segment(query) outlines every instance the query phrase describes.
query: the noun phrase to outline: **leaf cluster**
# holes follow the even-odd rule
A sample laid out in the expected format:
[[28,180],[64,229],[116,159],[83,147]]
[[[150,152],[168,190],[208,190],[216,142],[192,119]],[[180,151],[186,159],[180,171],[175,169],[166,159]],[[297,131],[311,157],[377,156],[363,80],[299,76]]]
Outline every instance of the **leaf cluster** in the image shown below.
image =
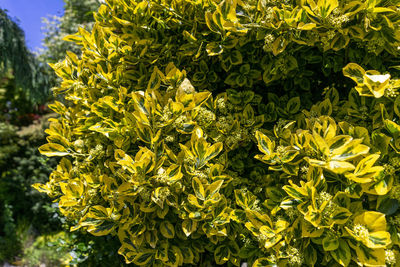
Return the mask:
[[35,188],[55,198],[63,215],[77,222],[70,230],[86,231],[96,236],[117,236],[121,244],[119,252],[128,263],[147,266],[216,265],[240,266],[243,261],[256,266],[377,266],[392,265],[399,258],[400,200],[400,182],[398,178],[400,141],[398,76],[400,5],[397,1],[343,1],[327,0],[269,1],[239,1],[166,0],[142,1],[108,0],[95,15],[96,22],[91,33],[82,29],[65,38],[82,46],[81,57],[69,51],[65,60],[51,66],[63,81],[53,92],[65,96],[65,103],[55,102],[49,107],[59,114],[46,131],[48,143],[40,147],[41,154],[62,158],[46,184],[36,184]]

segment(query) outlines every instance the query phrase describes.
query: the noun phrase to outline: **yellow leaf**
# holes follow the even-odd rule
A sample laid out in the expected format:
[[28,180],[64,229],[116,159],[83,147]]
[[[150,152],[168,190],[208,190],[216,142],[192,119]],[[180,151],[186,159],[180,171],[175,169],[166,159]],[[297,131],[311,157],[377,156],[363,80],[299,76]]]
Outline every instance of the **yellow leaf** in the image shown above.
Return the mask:
[[148,83],[147,90],[155,90],[159,88],[161,84],[161,83],[165,77],[163,73],[155,66],[152,74]]
[[386,223],[385,214],[379,212],[371,211],[366,211],[361,214],[355,217],[354,220],[354,224],[357,224],[366,225],[368,229],[370,232],[377,231],[386,231],[386,227],[387,227]]
[[352,164],[348,162],[340,161],[330,161],[326,164],[326,168],[331,171],[337,174],[342,174],[346,172],[351,171],[355,169],[355,166]]
[[318,0],[317,4],[317,8],[318,8],[321,15],[324,18],[328,17],[332,12],[333,10],[339,6],[339,4],[338,0]]
[[325,139],[320,136],[316,131],[313,131],[313,135],[314,140],[317,145],[319,149],[325,156],[329,156],[330,155],[330,151],[328,145],[325,140]]
[[172,164],[166,171],[169,183],[170,182],[175,182],[179,180],[183,177],[183,175],[181,171],[181,166],[174,164]]
[[204,201],[206,197],[204,187],[202,183],[197,177],[193,177],[192,182],[192,187],[194,191],[197,198]]
[[87,230],[90,233],[96,236],[102,236],[110,234],[115,228],[116,225],[113,222],[105,221],[102,224],[98,225],[90,225]]
[[70,154],[65,147],[59,144],[53,143],[47,143],[49,144],[45,144],[39,147],[39,152],[44,155],[49,157],[58,156],[66,156]]
[[385,261],[385,251],[383,248],[379,249],[370,249],[363,247],[364,248],[359,247],[355,247],[355,249],[358,259],[362,265],[367,266],[386,266]]
[[267,156],[267,159],[270,159],[274,153],[275,143],[276,142],[273,142],[264,134],[259,131],[256,132],[256,137],[258,144],[258,146],[259,150]]

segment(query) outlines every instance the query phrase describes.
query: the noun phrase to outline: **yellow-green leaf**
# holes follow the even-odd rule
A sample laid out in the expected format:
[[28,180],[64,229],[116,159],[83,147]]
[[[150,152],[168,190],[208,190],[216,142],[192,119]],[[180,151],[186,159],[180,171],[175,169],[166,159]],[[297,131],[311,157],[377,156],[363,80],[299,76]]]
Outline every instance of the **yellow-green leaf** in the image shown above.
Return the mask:
[[267,156],[267,159],[271,158],[274,153],[275,143],[270,140],[267,136],[259,131],[256,132],[256,137],[258,144],[258,146],[259,150]]
[[192,182],[192,187],[197,198],[204,201],[206,197],[205,191],[204,187],[202,183],[197,177],[193,177]]
[[139,252],[135,257],[133,260],[133,263],[140,266],[150,266],[154,259],[154,254],[153,250],[147,250],[144,252]]
[[195,221],[187,219],[182,222],[182,229],[186,236],[189,236],[196,231],[197,227],[197,221]]
[[344,239],[339,239],[339,245],[337,249],[333,251],[330,251],[331,256],[335,259],[336,262],[343,266],[348,266],[350,263],[351,259],[351,255],[350,248],[346,241],[342,240]]
[[160,225],[160,231],[162,235],[166,238],[170,239],[174,238],[175,234],[175,230],[173,224],[172,224],[168,221],[162,221]]
[[107,221],[105,221],[99,225],[90,225],[87,230],[87,231],[93,235],[98,236],[102,236],[110,234],[115,228],[116,226],[113,222]]
[[258,259],[253,263],[252,267],[273,267],[277,266],[275,262],[273,262],[268,258],[260,258]]
[[343,72],[344,76],[348,77],[355,81],[356,83],[361,84],[363,83],[364,79],[365,70],[360,66],[358,64],[352,63],[350,63],[343,68]]
[[148,83],[147,90],[155,90],[159,88],[163,79],[164,79],[164,74],[156,67],[155,66],[152,74]]
[[49,157],[58,156],[66,156],[70,154],[65,147],[59,144],[53,143],[48,143],[39,147],[39,151],[40,153]]
[[230,256],[230,252],[227,246],[222,245],[218,247],[217,247],[215,251],[214,252],[214,256],[215,262],[219,265],[221,265],[225,263],[229,260]]
[[332,251],[338,249],[339,245],[339,239],[336,237],[327,235],[322,241],[323,249],[326,251]]
[[329,170],[337,174],[342,174],[346,172],[351,171],[355,169],[355,166],[352,164],[348,162],[342,161],[329,161],[326,165],[325,167]]

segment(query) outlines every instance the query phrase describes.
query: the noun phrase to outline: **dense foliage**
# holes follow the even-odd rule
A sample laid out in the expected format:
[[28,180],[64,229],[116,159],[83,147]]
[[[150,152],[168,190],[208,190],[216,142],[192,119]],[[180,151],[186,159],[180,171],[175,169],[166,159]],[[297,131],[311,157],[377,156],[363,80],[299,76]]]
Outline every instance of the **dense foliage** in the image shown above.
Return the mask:
[[399,263],[400,213],[399,209],[400,127],[399,87],[400,3],[394,0],[340,1],[335,0],[259,1],[223,0],[161,0],[143,1],[109,0],[95,13],[96,23],[91,33],[82,29],[66,38],[82,46],[81,55],[69,52],[64,61],[52,66],[63,81],[53,92],[65,96],[65,103],[56,102],[50,107],[60,115],[46,131],[48,143],[39,149],[46,156],[62,156],[61,161],[46,184],[37,184],[35,188],[56,198],[62,214],[77,223],[70,230],[84,230],[96,236],[116,235],[121,243],[119,250],[128,263],[151,266],[177,266],[188,264],[202,266],[226,264],[238,266],[242,261],[257,266],[309,266],[350,265],[381,266]]

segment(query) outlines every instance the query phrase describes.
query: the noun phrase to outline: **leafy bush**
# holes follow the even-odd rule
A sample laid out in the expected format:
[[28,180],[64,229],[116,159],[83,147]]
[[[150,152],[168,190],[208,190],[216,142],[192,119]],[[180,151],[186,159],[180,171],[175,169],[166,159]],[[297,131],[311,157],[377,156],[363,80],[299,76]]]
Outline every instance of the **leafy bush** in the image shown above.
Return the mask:
[[320,0],[276,1],[198,0],[142,1],[108,0],[95,15],[96,23],[91,33],[84,30],[66,38],[82,46],[82,57],[69,52],[65,60],[52,66],[63,81],[53,92],[65,95],[66,103],[55,102],[50,107],[61,116],[52,120],[48,133],[48,142],[39,149],[45,155],[63,157],[48,183],[34,185],[37,189],[57,199],[61,213],[77,223],[70,230],[84,230],[96,236],[116,235],[121,243],[119,251],[128,263],[151,266],[177,266],[188,264],[202,266],[226,264],[238,266],[242,261],[257,266],[351,266],[360,265],[373,266],[392,265],[399,260],[400,213],[399,209],[400,127],[399,91],[400,3],[396,1],[354,1]]

